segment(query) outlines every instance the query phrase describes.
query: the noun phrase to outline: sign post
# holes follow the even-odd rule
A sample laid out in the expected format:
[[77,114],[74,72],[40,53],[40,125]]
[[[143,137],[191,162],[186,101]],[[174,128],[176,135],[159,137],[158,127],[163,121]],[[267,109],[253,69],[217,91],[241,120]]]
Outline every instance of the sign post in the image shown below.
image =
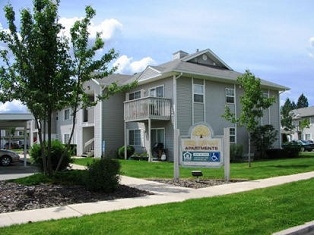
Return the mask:
[[174,180],[177,181],[179,180],[179,161],[180,155],[179,146],[178,148],[179,144],[179,139],[180,131],[177,129],[175,129],[174,134]]
[[224,178],[226,182],[229,182],[230,180],[230,147],[230,132],[229,128],[224,128],[224,139],[223,137],[224,145]]

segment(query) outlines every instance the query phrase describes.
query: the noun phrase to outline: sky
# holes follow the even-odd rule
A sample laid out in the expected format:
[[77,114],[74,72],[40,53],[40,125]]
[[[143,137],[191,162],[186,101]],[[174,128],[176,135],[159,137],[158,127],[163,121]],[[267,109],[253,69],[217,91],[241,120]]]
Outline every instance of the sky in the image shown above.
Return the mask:
[[[119,66],[118,72],[124,74],[132,74],[142,71],[149,65],[156,65],[170,61],[173,53],[182,50],[191,54],[199,50],[210,49],[235,71],[242,72],[249,69],[255,76],[291,88],[281,94],[281,106],[288,97],[292,101],[296,102],[302,93],[306,96],[310,106],[314,106],[314,32],[314,0],[193,0],[113,0],[83,0],[79,1],[61,0],[59,8],[60,21],[66,28],[70,28],[75,21],[85,16],[85,7],[90,4],[96,11],[96,15],[93,19],[90,32],[92,36],[97,32],[102,32],[105,43],[104,51],[113,48],[120,54],[114,64]],[[22,8],[32,9],[32,0],[0,0],[0,12],[6,4],[10,3],[14,7],[17,17]],[[22,112],[26,109],[16,101],[10,103],[0,104],[0,112]],[[0,29],[5,30],[7,26],[4,14],[0,13]]]

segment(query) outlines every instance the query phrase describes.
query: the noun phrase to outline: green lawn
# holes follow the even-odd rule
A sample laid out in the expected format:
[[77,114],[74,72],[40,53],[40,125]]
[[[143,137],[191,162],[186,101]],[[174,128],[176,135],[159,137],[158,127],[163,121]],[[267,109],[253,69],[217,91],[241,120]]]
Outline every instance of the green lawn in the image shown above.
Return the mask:
[[[211,198],[195,199],[180,203],[172,203],[147,207],[143,207],[74,218],[12,226],[0,229],[0,234],[91,234],[153,234],[242,234],[269,234],[314,220],[314,212],[313,208],[314,202],[313,192],[314,186],[314,179],[310,179],[269,188]],[[247,163],[241,163],[231,164],[231,178],[257,179],[303,172],[314,171],[314,158],[313,153],[304,153],[301,158],[266,161],[255,161],[250,169]],[[121,159],[122,171],[124,175],[145,178],[173,178],[173,164],[164,162],[126,161]],[[202,169],[205,178],[223,178],[223,168],[217,169],[207,169]],[[181,168],[180,173],[182,178],[191,177],[191,171],[197,168]],[[84,158],[86,159],[76,159],[74,163],[85,165],[94,159]]]
[[[252,162],[252,167],[248,167],[248,163],[232,163],[230,173],[232,179],[259,179],[305,172],[314,171],[314,152],[312,153],[302,153],[302,157],[291,159],[287,159],[263,161],[258,161]],[[121,171],[123,175],[139,178],[173,178],[173,163],[165,162],[152,162],[128,160],[120,160],[121,164]],[[187,178],[191,177],[191,170],[201,170],[205,178],[223,179],[224,175],[224,171],[223,167],[219,168],[192,168],[180,167],[180,178]],[[75,159],[75,164],[86,165],[94,160],[93,158],[83,158],[81,159]]]
[[0,234],[22,234],[26,235],[45,234],[56,234],[61,235],[80,234],[84,235],[115,234],[121,235],[126,234],[148,234],[152,235],[157,234],[189,234],[193,235],[198,234],[221,234],[225,235],[232,234],[239,235],[252,234],[256,235],[263,234],[267,235],[314,219],[314,212],[313,208],[314,200],[313,193],[314,183],[314,179],[312,179],[264,189],[260,189],[242,193],[217,197],[200,199],[189,200],[181,203],[175,203],[110,212],[81,217],[13,226],[5,228],[0,228]]

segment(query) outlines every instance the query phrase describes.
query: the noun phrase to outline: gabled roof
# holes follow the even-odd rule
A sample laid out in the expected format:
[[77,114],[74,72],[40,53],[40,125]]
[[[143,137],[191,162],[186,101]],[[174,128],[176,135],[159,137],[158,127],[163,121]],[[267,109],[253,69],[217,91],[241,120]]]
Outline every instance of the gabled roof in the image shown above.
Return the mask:
[[314,106],[310,106],[312,107],[308,107],[296,109],[291,111],[291,112],[293,119],[299,119],[309,117],[313,117],[314,115]]
[[115,82],[121,85],[122,84],[126,82],[126,81],[132,77],[132,75],[116,74],[111,74],[104,78],[95,80],[97,82],[101,85],[104,86],[109,85],[114,82]]
[[[206,50],[198,51],[190,55],[188,55],[181,59],[183,60],[181,61],[190,62],[188,61],[192,62],[195,58],[196,60],[195,62],[197,63],[197,59],[201,56],[203,60],[203,57],[207,59],[204,61],[211,60],[212,65],[216,67],[225,68],[229,70],[232,70],[224,61],[217,56],[214,52],[209,49],[204,49]],[[207,56],[209,58],[206,58]],[[205,55],[206,57],[204,57]]]
[[[184,52],[180,51],[178,52],[184,57],[175,59],[169,62],[162,64],[158,66],[148,66],[142,73],[137,75],[136,79],[141,83],[145,83],[160,79],[174,75],[182,74],[185,75],[192,76],[196,78],[203,78],[208,80],[225,82],[230,83],[235,83],[238,77],[243,74],[233,70],[223,61],[209,49],[207,49],[202,51],[198,51],[190,55]],[[261,85],[265,88],[269,88],[282,91],[285,90],[289,90],[289,88],[261,79]]]

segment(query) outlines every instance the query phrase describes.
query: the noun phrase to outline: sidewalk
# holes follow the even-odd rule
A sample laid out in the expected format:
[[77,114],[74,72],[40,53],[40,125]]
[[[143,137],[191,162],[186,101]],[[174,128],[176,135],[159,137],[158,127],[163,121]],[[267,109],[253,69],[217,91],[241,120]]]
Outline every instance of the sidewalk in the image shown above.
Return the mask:
[[134,198],[119,199],[111,201],[102,201],[91,203],[74,204],[60,207],[56,207],[33,210],[4,213],[0,214],[0,227],[9,226],[15,224],[27,223],[32,222],[73,217],[77,217],[96,213],[140,207],[152,205],[163,204],[173,202],[181,202],[186,200],[207,197],[211,197],[235,193],[247,191],[260,188],[264,188],[292,182],[314,178],[314,171],[312,172],[304,173],[258,180],[226,184],[197,189],[185,188],[157,182],[123,176],[121,176],[121,184],[136,188],[153,192],[155,194],[142,197]]

